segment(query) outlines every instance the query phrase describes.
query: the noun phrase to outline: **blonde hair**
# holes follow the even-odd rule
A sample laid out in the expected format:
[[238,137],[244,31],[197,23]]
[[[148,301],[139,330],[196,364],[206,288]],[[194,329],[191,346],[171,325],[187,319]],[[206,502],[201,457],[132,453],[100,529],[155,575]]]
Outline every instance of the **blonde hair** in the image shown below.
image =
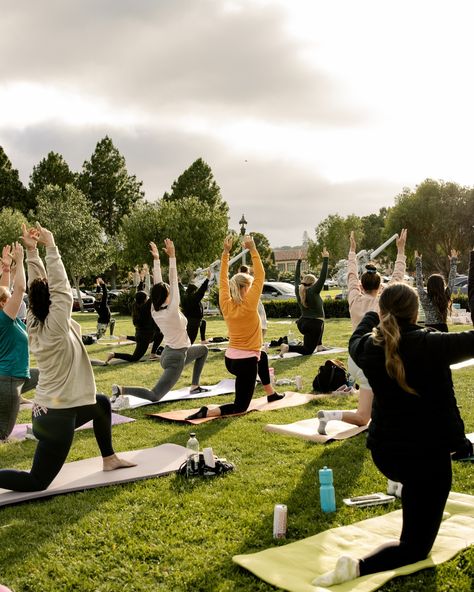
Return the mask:
[[373,330],[374,344],[384,347],[385,355],[385,365],[388,375],[397,382],[400,387],[405,391],[412,394],[417,394],[415,390],[407,384],[404,364],[399,354],[400,330],[400,324],[406,324],[416,320],[419,305],[417,292],[405,283],[396,283],[385,288],[379,300],[380,314],[380,325]]
[[299,288],[299,294],[301,302],[304,307],[307,307],[306,302],[306,294],[307,288],[315,284],[316,282],[316,277],[312,274],[306,274],[302,279]]
[[4,286],[0,286],[0,302],[4,302],[10,298],[11,297],[11,293],[9,289]]
[[242,304],[243,300],[241,292],[241,288],[246,287],[252,285],[253,279],[251,275],[247,273],[236,273],[229,281],[230,294],[233,301],[237,304]]

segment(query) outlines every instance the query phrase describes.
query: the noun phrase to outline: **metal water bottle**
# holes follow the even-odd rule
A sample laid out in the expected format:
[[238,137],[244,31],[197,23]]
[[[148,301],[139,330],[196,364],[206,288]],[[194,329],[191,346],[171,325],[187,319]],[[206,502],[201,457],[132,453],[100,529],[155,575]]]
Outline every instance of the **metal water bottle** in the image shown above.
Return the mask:
[[320,492],[320,502],[322,511],[326,513],[333,512],[336,510],[335,492],[333,482],[333,471],[325,466],[319,470]]

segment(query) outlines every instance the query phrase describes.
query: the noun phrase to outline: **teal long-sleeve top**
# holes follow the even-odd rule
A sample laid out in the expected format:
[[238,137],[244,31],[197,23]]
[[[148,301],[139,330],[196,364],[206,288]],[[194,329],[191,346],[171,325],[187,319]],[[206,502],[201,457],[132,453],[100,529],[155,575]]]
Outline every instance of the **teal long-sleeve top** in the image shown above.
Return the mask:
[[327,277],[328,269],[328,257],[324,257],[321,272],[318,280],[311,286],[306,289],[306,307],[301,301],[299,290],[301,271],[301,260],[297,261],[295,273],[295,292],[298,304],[300,308],[301,316],[307,318],[323,319],[325,318],[323,301],[320,295]]

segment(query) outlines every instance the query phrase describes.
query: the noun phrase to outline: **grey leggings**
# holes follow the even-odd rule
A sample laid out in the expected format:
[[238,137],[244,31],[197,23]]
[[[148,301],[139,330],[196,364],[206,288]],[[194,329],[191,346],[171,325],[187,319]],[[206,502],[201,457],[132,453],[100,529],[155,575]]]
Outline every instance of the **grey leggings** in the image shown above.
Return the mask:
[[122,387],[122,391],[124,395],[131,395],[143,398],[152,401],[157,402],[172,389],[179,379],[185,365],[194,362],[192,381],[192,385],[199,385],[200,378],[208,353],[207,347],[203,345],[193,345],[188,348],[175,349],[165,346],[160,358],[160,362],[164,371],[155,385],[151,390],[142,387],[126,386]]
[[16,421],[20,406],[21,394],[29,391],[35,388],[38,382],[39,372],[37,368],[32,368],[30,371],[30,378],[19,378],[8,376],[0,376],[0,440],[7,438],[13,430]]

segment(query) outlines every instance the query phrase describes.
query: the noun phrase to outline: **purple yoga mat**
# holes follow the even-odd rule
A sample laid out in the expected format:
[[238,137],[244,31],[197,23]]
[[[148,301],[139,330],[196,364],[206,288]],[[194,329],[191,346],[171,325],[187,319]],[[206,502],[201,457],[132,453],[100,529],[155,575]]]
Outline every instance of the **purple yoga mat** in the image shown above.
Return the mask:
[[[24,440],[26,435],[27,427],[31,427],[33,425],[30,423],[23,424],[16,424],[9,438],[20,440]],[[112,413],[112,425],[115,425],[133,422],[136,421],[132,418],[114,413]],[[92,421],[90,421],[75,430],[91,429],[93,426]]]

